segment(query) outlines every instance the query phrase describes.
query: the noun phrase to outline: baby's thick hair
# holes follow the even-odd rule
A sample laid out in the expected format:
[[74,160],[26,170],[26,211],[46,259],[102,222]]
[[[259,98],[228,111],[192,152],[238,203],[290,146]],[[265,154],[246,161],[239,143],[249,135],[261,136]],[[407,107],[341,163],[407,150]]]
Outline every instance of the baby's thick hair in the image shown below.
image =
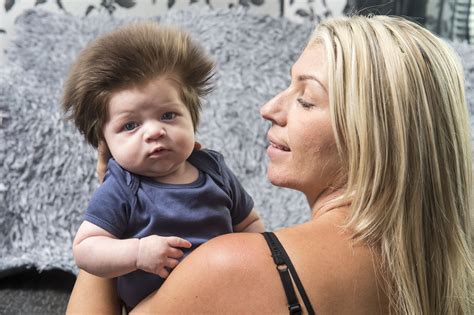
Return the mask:
[[63,110],[68,114],[67,118],[73,120],[76,126],[90,144],[96,148],[103,138],[103,128],[108,118],[108,105],[112,94],[122,89],[143,85],[156,78],[165,75],[177,82],[177,87],[183,102],[190,112],[195,131],[199,122],[201,106],[201,98],[213,90],[214,62],[195,41],[191,39],[190,35],[181,29],[159,25],[153,22],[140,22],[125,26],[104,35],[95,40],[82,50],[72,67],[65,85],[62,103]]

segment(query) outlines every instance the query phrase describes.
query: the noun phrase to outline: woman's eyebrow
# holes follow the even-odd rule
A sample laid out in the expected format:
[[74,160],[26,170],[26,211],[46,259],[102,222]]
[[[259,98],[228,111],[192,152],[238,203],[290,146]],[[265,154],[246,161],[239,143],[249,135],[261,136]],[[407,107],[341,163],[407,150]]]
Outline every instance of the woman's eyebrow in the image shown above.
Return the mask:
[[297,77],[298,81],[312,80],[316,81],[327,93],[327,90],[325,86],[323,84],[316,76],[303,74],[304,75],[300,75]]
[[[312,80],[317,82],[325,91],[326,93],[327,91],[327,90],[325,86],[316,76],[308,74],[301,74],[303,75],[298,75],[297,78],[298,81]],[[291,67],[290,70],[290,77],[292,77],[292,71],[293,67]]]

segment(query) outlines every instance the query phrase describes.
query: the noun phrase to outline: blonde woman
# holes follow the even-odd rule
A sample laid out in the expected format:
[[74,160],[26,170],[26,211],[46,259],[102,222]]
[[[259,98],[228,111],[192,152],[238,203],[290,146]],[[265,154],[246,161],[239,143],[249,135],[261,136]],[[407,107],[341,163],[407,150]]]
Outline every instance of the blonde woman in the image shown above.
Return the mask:
[[[279,313],[338,314],[472,314],[472,269],[470,208],[471,180],[471,152],[462,71],[456,56],[444,42],[421,27],[402,18],[376,16],[331,19],[320,24],[291,70],[291,85],[262,107],[261,115],[272,123],[268,133],[268,178],[275,185],[298,190],[305,194],[312,211],[312,219],[303,224],[275,231],[276,239],[268,234],[231,234],[212,239],[196,250],[173,271],[161,289],[140,303],[131,313],[191,314],[196,313],[275,314]],[[67,313],[112,313],[120,308],[111,282],[81,272],[70,300]]]

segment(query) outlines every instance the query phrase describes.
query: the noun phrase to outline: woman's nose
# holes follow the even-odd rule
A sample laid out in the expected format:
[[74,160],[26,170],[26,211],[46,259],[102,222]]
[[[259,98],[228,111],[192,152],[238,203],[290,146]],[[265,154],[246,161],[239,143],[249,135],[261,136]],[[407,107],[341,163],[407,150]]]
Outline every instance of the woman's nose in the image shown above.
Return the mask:
[[148,122],[145,127],[144,137],[146,142],[156,140],[160,138],[166,134],[166,131],[163,125],[158,122]]
[[263,118],[270,121],[275,124],[281,125],[285,125],[286,121],[287,109],[287,101],[284,96],[284,92],[281,92],[270,100],[264,105],[260,108],[260,113]]

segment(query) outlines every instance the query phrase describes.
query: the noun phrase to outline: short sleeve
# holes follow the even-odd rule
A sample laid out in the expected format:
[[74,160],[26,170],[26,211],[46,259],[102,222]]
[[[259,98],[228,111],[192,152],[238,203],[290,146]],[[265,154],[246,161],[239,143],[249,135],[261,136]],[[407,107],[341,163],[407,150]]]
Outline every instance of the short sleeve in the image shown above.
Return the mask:
[[88,221],[107,231],[116,237],[121,238],[127,229],[131,203],[130,196],[126,189],[125,175],[122,170],[113,165],[109,161],[108,171],[103,183],[94,193],[89,203],[88,207],[84,216],[84,220]]
[[230,210],[232,219],[232,225],[236,225],[243,221],[250,213],[254,206],[254,202],[251,196],[249,195],[235,175],[227,165],[224,160],[223,156],[220,153],[218,158],[222,173],[222,175],[229,188],[231,194],[232,206]]

